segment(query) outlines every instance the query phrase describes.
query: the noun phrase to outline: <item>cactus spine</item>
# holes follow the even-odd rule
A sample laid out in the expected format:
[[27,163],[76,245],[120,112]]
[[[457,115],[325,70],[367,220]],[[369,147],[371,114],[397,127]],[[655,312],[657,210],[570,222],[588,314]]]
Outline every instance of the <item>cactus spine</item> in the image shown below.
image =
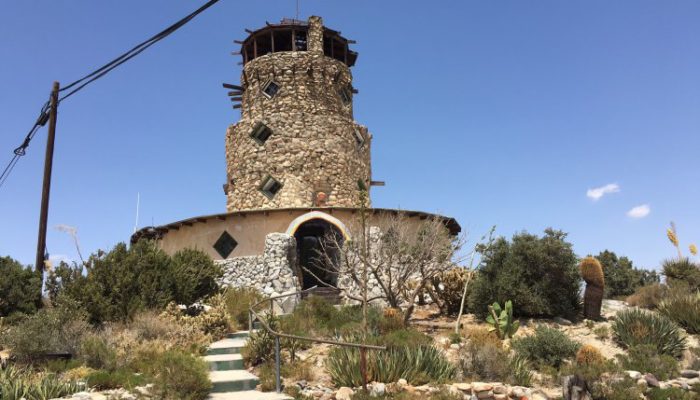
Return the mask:
[[604,276],[601,264],[596,258],[590,256],[583,259],[580,264],[581,275],[586,283],[586,287],[584,295],[584,317],[593,320],[597,320],[601,318],[601,313],[602,301],[604,293]]

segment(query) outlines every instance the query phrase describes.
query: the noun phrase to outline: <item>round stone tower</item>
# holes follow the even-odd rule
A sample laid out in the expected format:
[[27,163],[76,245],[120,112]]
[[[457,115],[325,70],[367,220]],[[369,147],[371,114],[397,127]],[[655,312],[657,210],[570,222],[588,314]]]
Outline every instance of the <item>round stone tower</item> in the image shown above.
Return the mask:
[[353,96],[352,75],[350,70],[358,55],[349,49],[350,41],[342,37],[339,32],[324,27],[321,18],[311,16],[308,21],[284,20],[279,24],[270,24],[256,31],[248,31],[250,36],[240,43],[243,62],[240,87],[229,93],[234,101],[241,101],[233,107],[241,109],[241,119],[226,131],[227,183],[223,186],[227,196],[227,212],[256,209],[308,207],[354,207],[358,205],[359,181],[369,189],[371,176],[370,159],[370,135],[367,129],[353,121]]

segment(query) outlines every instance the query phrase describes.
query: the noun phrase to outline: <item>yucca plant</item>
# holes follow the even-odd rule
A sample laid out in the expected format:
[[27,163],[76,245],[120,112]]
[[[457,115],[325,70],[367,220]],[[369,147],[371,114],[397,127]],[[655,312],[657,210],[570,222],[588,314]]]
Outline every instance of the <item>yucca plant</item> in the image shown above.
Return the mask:
[[505,308],[503,310],[498,302],[493,303],[493,305],[489,306],[489,314],[486,319],[486,322],[491,325],[490,331],[495,331],[497,335],[500,339],[506,339],[513,336],[519,328],[519,321],[513,319],[513,310],[512,303],[509,299],[505,304]]
[[660,354],[670,355],[677,358],[681,356],[686,347],[686,340],[681,331],[679,326],[666,316],[649,311],[638,309],[628,309],[618,313],[612,324],[612,329],[618,342],[624,346],[629,348],[639,345],[653,345]]
[[32,376],[30,371],[9,366],[9,367],[0,369],[0,399],[5,400],[47,400],[62,397],[80,391],[82,388],[76,381],[63,381],[53,374],[48,374],[41,377]]
[[700,333],[700,292],[675,294],[663,300],[658,307],[658,311],[672,320],[685,329],[688,333],[695,334]]
[[[455,370],[439,350],[432,346],[419,346],[413,348],[401,347],[394,347],[381,351],[367,351],[367,381],[394,382],[400,379],[405,379],[414,384],[423,384],[429,381],[434,382],[446,381],[454,376]],[[362,376],[360,370],[360,351],[354,348],[338,347],[331,351],[326,362],[326,367],[336,385],[354,387],[362,385]]]

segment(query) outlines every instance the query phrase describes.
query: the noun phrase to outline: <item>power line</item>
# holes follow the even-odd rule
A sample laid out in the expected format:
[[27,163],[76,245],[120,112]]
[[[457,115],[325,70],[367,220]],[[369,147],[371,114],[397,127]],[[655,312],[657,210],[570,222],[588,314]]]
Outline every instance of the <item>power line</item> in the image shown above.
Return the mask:
[[[185,17],[143,42],[137,45],[108,63],[92,72],[60,89],[60,92],[71,90],[59,99],[59,103],[81,90],[86,86],[100,78],[139,54],[154,44],[168,36],[187,23],[204,11],[218,2],[220,0],[210,0],[199,8]],[[37,120],[28,133],[20,146],[15,149],[13,157],[0,175],[0,188],[3,185],[19,160],[19,158],[26,154],[26,150],[34,136],[40,127],[45,125],[48,120],[49,114],[48,110],[50,102],[46,102],[43,106]]]

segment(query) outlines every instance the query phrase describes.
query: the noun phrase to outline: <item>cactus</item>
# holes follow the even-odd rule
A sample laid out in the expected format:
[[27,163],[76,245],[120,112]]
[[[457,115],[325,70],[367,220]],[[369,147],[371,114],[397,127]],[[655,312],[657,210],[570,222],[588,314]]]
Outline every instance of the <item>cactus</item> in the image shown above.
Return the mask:
[[593,320],[597,320],[601,318],[601,313],[602,301],[604,293],[604,276],[601,264],[596,258],[590,256],[583,259],[580,264],[581,275],[586,283],[586,287],[584,295],[584,317]]
[[513,321],[513,312],[512,303],[509,299],[505,304],[505,308],[501,309],[500,303],[496,302],[492,305],[488,307],[490,315],[486,317],[486,322],[491,325],[490,331],[495,331],[497,335],[500,339],[506,339],[513,336],[519,328],[519,321]]
[[579,365],[589,365],[598,364],[602,363],[605,359],[599,350],[595,347],[591,345],[583,345],[578,351],[576,355],[576,363]]

